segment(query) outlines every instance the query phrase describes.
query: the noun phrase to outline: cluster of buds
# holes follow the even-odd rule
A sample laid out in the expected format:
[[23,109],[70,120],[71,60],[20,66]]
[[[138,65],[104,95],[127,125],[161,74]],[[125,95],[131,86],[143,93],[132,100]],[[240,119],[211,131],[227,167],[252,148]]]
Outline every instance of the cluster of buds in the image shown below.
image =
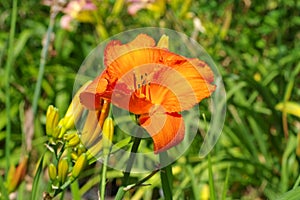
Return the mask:
[[65,188],[63,187],[69,185],[72,181],[76,179],[84,169],[88,163],[86,153],[82,153],[78,158],[73,166],[72,167],[72,162],[70,165],[68,158],[66,157],[61,158],[58,162],[57,167],[55,164],[51,163],[49,164],[48,169],[48,174],[50,179],[52,183],[52,189],[57,190]]
[[[62,190],[76,179],[88,164],[96,161],[95,157],[100,153],[103,155],[108,155],[108,147],[112,140],[114,130],[113,119],[108,115],[110,107],[110,103],[104,100],[101,101],[101,109],[96,111],[86,110],[81,104],[79,98],[80,92],[91,82],[89,82],[82,86],[74,97],[65,115],[62,119],[59,119],[59,114],[58,109],[51,105],[48,108],[46,116],[46,132],[48,139],[47,147],[54,155],[54,161],[49,164],[48,169],[48,173],[54,194],[56,194]],[[82,117],[88,111],[83,128],[80,132],[76,130],[75,125]]]

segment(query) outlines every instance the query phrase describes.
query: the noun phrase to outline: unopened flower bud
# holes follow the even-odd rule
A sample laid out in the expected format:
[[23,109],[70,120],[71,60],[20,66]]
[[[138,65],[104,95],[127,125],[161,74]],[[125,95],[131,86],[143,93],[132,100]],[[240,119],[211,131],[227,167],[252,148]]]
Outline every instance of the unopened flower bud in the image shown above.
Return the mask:
[[9,171],[7,182],[7,188],[9,193],[15,191],[20,184],[24,178],[26,173],[28,160],[28,156],[27,156],[25,157],[24,157],[17,167],[11,166],[10,170]]
[[84,153],[79,156],[79,157],[76,161],[72,171],[72,176],[73,178],[77,178],[82,171],[85,167],[87,163],[87,155]]
[[58,136],[58,138],[62,138],[67,131],[73,129],[75,125],[74,116],[72,115],[68,116],[66,116],[60,120],[58,126],[62,127],[61,128],[61,130]]
[[73,138],[77,136],[77,131],[75,130],[70,130],[72,131],[68,131],[66,134],[65,133],[63,137],[65,141],[69,141]]
[[66,180],[68,172],[69,167],[68,160],[65,158],[64,158],[60,160],[58,164],[58,179],[60,183],[64,183]]
[[109,148],[111,145],[112,140],[114,132],[114,128],[113,119],[111,117],[107,117],[104,122],[103,127],[103,132],[102,130],[103,138],[103,146],[104,150]]
[[71,156],[72,160],[76,161],[78,158],[78,157],[77,153],[73,152],[72,151]]
[[46,133],[47,135],[52,137],[54,132],[55,132],[56,126],[57,128],[59,118],[58,109],[51,105],[50,105],[47,110],[46,117]]
[[50,163],[49,167],[48,165],[48,174],[51,180],[54,181],[56,180],[57,175],[57,171],[56,167],[53,163]]
[[78,135],[77,134],[67,142],[67,147],[74,147],[80,144],[80,139]]
[[210,196],[209,187],[206,183],[201,190],[200,192],[200,196],[201,198],[200,199],[206,200],[210,199]]
[[85,147],[81,142],[78,146],[77,150],[77,154],[80,155],[81,155],[81,154],[86,152],[86,148]]
[[61,131],[62,127],[58,125],[55,129],[53,133],[52,132],[52,136],[55,140],[56,139],[58,138]]
[[164,48],[168,49],[169,45],[169,37],[166,35],[162,35],[159,41],[158,42],[157,47],[162,48]]

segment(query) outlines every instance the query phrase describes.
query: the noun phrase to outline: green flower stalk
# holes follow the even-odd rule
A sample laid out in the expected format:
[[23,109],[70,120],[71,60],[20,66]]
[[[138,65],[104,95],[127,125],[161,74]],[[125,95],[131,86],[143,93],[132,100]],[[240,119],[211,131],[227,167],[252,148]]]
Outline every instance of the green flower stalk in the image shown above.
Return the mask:
[[105,191],[106,177],[107,165],[111,148],[112,138],[113,140],[114,129],[114,125],[112,117],[110,115],[104,120],[102,132],[103,148],[103,152],[104,160],[101,178],[101,185],[99,185],[100,189],[101,199],[104,199],[105,197]]

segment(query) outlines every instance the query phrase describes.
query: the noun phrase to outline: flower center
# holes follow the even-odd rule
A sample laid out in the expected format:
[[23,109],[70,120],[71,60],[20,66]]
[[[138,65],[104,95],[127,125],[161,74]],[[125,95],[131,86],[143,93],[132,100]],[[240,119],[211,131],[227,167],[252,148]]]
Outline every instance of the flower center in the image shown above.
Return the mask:
[[140,98],[146,98],[147,100],[151,100],[150,89],[150,79],[147,73],[137,73],[135,70],[133,73],[133,84],[136,96]]

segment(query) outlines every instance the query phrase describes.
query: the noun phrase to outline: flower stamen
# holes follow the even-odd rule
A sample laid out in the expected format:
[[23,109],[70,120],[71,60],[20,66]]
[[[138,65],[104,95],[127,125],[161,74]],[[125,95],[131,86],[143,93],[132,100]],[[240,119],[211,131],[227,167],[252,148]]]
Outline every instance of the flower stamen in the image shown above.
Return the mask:
[[135,93],[136,91],[137,96],[141,97],[145,97],[146,99],[150,100],[150,82],[148,74],[146,73],[139,75],[137,74],[140,74],[135,72],[137,71],[134,71],[133,74],[133,86]]

